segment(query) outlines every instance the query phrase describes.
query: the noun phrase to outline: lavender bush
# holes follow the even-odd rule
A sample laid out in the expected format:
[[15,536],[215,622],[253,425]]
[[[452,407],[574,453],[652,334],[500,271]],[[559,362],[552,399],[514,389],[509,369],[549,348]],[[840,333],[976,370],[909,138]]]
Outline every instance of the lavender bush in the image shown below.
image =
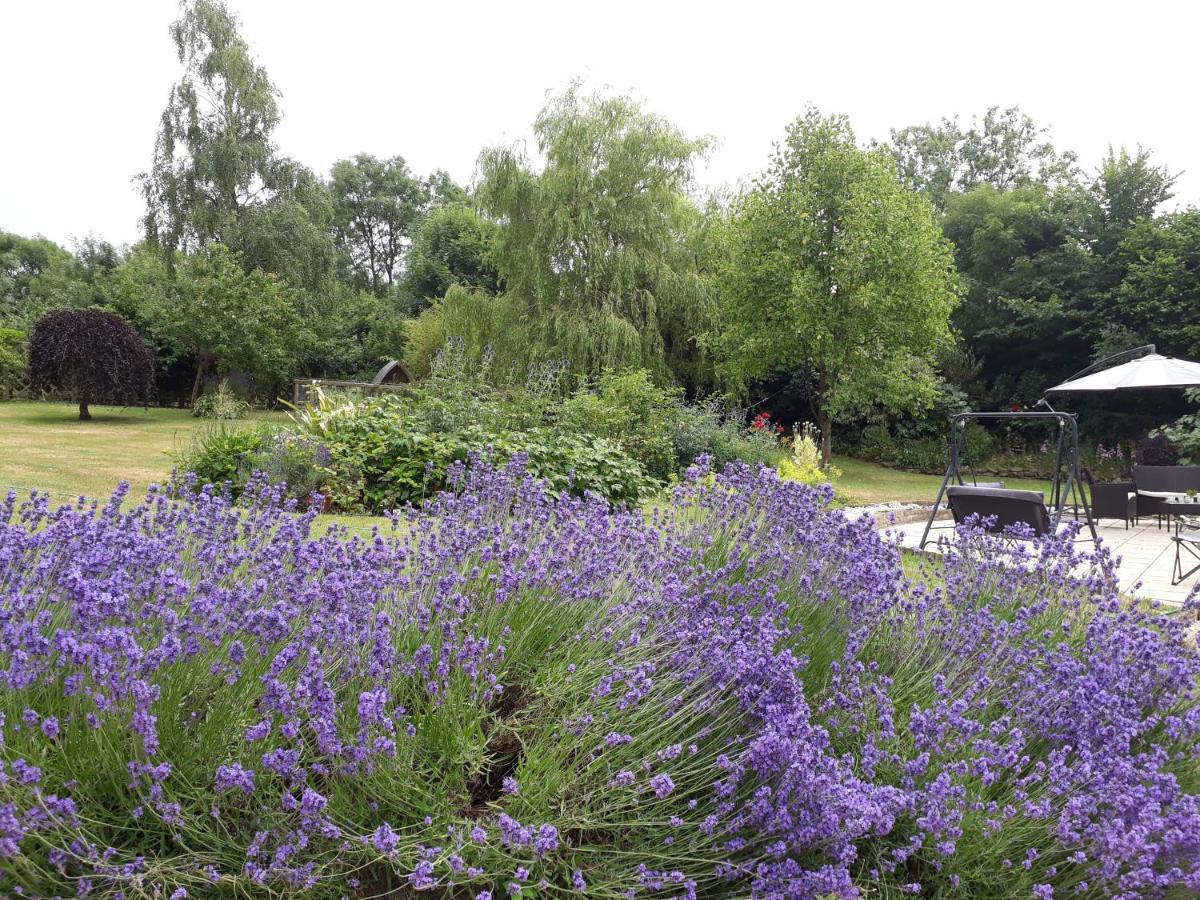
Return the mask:
[[740,465],[714,476],[698,464],[668,504],[649,515],[611,511],[596,497],[551,497],[514,462],[501,471],[482,465],[454,472],[455,491],[395,517],[395,530],[366,539],[310,532],[316,514],[291,511],[278,490],[260,486],[240,509],[207,492],[182,503],[153,490],[140,505],[50,507],[47,496],[5,502],[0,526],[0,895],[273,896],[607,897],[1180,896],[1200,891],[1200,655],[1183,622],[1122,605],[1107,556],[1081,557],[1064,541],[1033,545],[1023,566],[996,566],[988,537],[970,533],[937,575],[908,583],[896,548],[827,506],[831,494]]

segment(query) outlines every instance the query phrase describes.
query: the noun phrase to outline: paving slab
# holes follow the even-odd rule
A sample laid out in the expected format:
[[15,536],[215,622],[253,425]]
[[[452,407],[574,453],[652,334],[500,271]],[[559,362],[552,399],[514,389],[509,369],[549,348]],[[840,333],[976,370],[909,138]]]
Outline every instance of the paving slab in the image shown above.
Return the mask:
[[[1135,597],[1177,605],[1183,604],[1191,592],[1200,590],[1200,573],[1195,573],[1178,585],[1171,584],[1175,555],[1175,545],[1171,538],[1175,528],[1159,527],[1152,521],[1126,527],[1120,520],[1100,520],[1097,524],[1097,534],[1117,559],[1117,571],[1121,590]],[[902,547],[917,550],[926,524],[922,521],[891,525],[881,517],[875,517],[880,531],[890,534]],[[938,521],[934,529],[945,528],[931,532],[931,538],[949,534],[949,521]],[[930,543],[924,552],[938,553],[936,546]]]

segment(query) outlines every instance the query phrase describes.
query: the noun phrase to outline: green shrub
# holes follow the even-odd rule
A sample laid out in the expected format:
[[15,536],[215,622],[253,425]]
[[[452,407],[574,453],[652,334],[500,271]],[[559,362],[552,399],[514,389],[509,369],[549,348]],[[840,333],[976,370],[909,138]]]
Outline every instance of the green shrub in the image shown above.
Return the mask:
[[830,483],[841,476],[841,470],[833,466],[822,467],[819,443],[819,431],[811,422],[796,428],[792,443],[792,454],[781,461],[778,467],[780,475],[785,479],[812,485]]
[[695,457],[679,457],[671,437],[671,425],[679,416],[683,407],[682,390],[658,387],[645,370],[629,370],[621,373],[606,372],[593,387],[582,387],[558,407],[556,419],[560,431],[588,434],[614,442],[640,463],[651,477],[665,481],[691,463]]
[[193,417],[224,421],[236,420],[246,418],[250,411],[250,404],[237,395],[226,379],[221,379],[215,391],[203,393],[193,404],[191,411]]
[[0,399],[11,399],[23,385],[28,366],[25,349],[25,333],[19,330],[7,328],[0,328]]
[[[970,460],[979,465],[986,463],[996,451],[997,442],[985,426],[976,421],[968,421],[965,427],[963,437],[963,443]],[[948,436],[941,438],[943,459],[942,468],[948,463]]]
[[861,441],[856,451],[856,455],[866,460],[884,463],[895,463],[897,455],[896,442],[886,425],[880,424],[872,424],[863,429]]
[[310,436],[294,431],[279,431],[266,437],[259,448],[242,455],[239,471],[239,480],[243,485],[252,477],[261,472],[272,485],[287,485],[286,495],[304,504],[313,494],[322,493],[329,479],[330,453],[322,442]]
[[219,487],[229,484],[234,496],[239,495],[246,481],[246,459],[259,452],[276,433],[275,429],[265,426],[253,429],[230,428],[222,424],[198,434],[193,441],[177,458],[179,471],[194,474],[199,485],[210,484]]
[[430,428],[419,410],[397,398],[387,397],[333,410],[311,424],[328,448],[331,502],[339,509],[362,509],[379,512],[419,502],[446,487],[447,472],[455,462],[466,460],[472,452],[490,456],[501,463],[520,453],[528,457],[528,470],[548,481],[553,489],[578,494],[591,490],[613,503],[633,502],[656,487],[638,463],[615,443],[594,436],[577,434],[540,426],[523,429],[502,429],[479,423],[444,431]]
[[[1152,433],[1151,438],[1161,438],[1172,447],[1180,456],[1180,461],[1187,465],[1200,465],[1200,412],[1194,412],[1182,416],[1169,426]],[[1189,390],[1185,395],[1193,402],[1200,403],[1200,390]]]
[[[935,474],[944,472],[948,464],[947,440],[935,438],[924,438],[897,443],[893,463],[901,468],[924,473]],[[978,469],[979,461],[973,463]]]

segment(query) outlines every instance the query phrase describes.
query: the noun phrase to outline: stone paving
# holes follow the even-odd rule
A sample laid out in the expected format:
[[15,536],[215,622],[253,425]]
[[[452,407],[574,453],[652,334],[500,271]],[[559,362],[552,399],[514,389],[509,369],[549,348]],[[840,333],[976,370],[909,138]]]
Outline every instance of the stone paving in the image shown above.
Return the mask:
[[[1200,572],[1194,573],[1179,585],[1171,585],[1176,546],[1171,539],[1175,527],[1168,528],[1165,522],[1160,529],[1154,520],[1145,520],[1127,529],[1122,521],[1102,520],[1097,525],[1097,533],[1118,559],[1118,572],[1121,590],[1136,596],[1181,605],[1192,590],[1199,589]],[[886,516],[878,515],[876,520],[881,530],[891,530],[899,539],[902,546],[915,550],[925,528],[925,520],[884,527]],[[935,528],[950,525],[949,519],[935,523]],[[1185,552],[1184,571],[1191,567]],[[934,530],[931,537],[949,532]],[[935,546],[931,543],[926,550],[936,552]]]

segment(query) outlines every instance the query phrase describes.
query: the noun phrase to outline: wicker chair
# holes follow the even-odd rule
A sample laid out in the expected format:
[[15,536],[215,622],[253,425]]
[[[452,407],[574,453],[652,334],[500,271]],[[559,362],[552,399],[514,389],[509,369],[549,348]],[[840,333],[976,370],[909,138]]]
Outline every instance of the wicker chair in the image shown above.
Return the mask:
[[[1133,477],[1138,491],[1146,491],[1184,493],[1189,489],[1200,489],[1200,466],[1157,466],[1135,465],[1133,469]],[[1164,498],[1139,494],[1137,498],[1137,513],[1139,517],[1155,516],[1161,528],[1163,516],[1168,516]]]
[[1139,511],[1139,499],[1134,482],[1096,483],[1089,469],[1083,468],[1082,473],[1091,498],[1091,510],[1094,519],[1123,519],[1127,530],[1132,522],[1136,524]]

